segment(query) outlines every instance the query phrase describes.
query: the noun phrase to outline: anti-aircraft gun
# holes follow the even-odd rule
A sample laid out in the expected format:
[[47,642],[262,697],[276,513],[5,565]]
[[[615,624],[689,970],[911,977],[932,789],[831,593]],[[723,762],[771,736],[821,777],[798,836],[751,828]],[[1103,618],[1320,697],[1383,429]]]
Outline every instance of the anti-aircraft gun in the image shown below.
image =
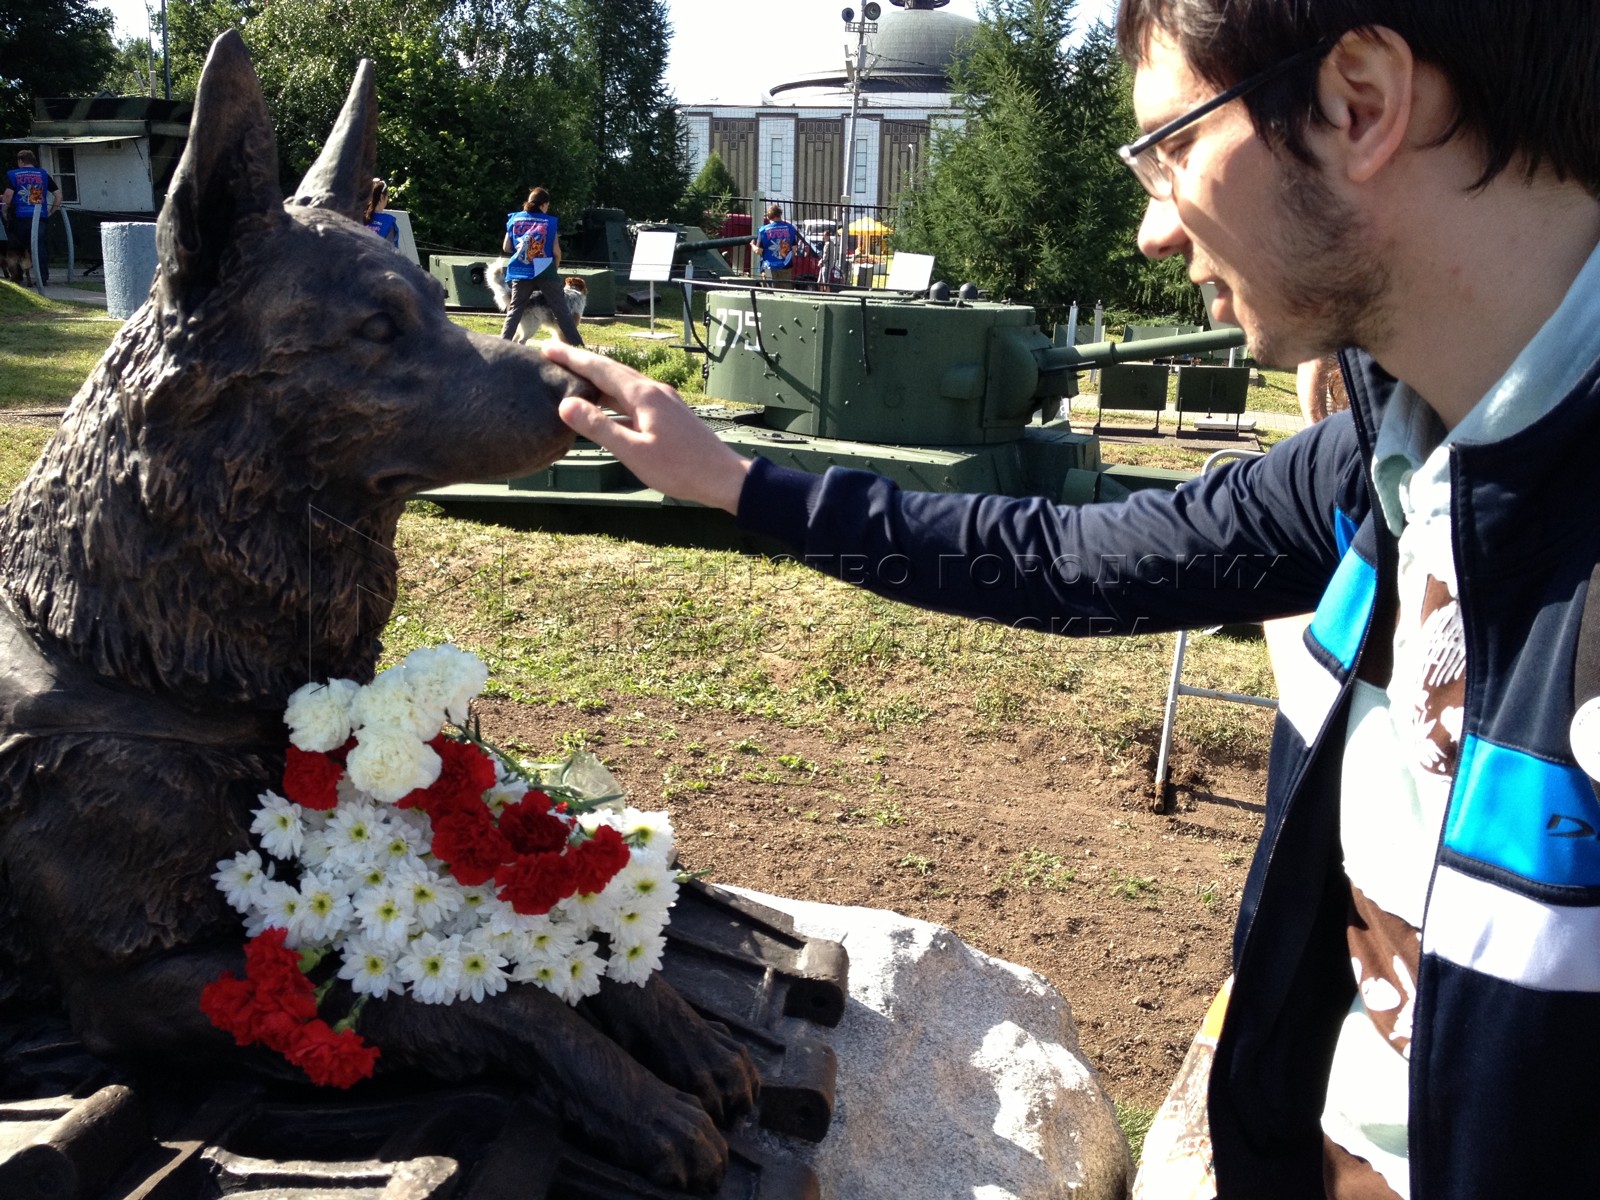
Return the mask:
[[[1244,344],[1243,331],[1227,328],[1121,343],[1063,344],[1040,331],[1032,307],[969,299],[904,298],[878,293],[830,293],[724,286],[708,292],[704,325],[695,335],[707,361],[706,393],[724,404],[699,410],[718,435],[740,452],[811,471],[841,465],[876,471],[913,490],[1035,495],[1075,504],[1117,498],[1140,486],[1173,486],[1173,473],[1102,467],[1096,435],[1073,430],[1061,414],[1083,371],[1152,359],[1211,355]],[[429,499],[540,505],[539,513],[516,514],[514,519],[552,527],[625,530],[635,536],[689,525],[694,511],[643,487],[610,453],[582,442],[569,455],[533,477],[442,489]],[[1242,385],[1245,369],[1202,366],[1179,369],[1228,373]],[[1164,403],[1167,368],[1159,366],[1159,400]]]

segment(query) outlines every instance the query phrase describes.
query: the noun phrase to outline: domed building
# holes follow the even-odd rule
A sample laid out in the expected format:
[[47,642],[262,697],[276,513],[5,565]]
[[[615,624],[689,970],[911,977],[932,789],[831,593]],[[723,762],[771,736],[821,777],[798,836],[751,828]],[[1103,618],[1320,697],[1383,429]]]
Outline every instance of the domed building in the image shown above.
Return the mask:
[[852,94],[846,58],[773,84],[758,107],[683,104],[692,171],[696,173],[715,149],[745,193],[788,203],[790,217],[811,215],[811,209],[836,208],[847,191],[852,204],[892,206],[925,161],[932,128],[958,119],[950,96],[950,68],[978,22],[943,10],[949,0],[888,0],[877,22],[867,22],[850,177],[845,181],[845,146],[851,119]]

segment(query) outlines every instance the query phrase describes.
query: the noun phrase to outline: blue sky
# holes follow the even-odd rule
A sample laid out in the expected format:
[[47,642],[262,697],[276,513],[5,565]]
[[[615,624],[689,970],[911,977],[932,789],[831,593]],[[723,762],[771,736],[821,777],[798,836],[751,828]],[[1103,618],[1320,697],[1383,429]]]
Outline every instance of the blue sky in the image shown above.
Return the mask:
[[[666,0],[675,32],[668,58],[667,82],[682,103],[757,104],[764,89],[777,81],[844,63],[848,39],[840,16],[845,0],[676,0]],[[114,12],[119,37],[147,35],[149,24],[145,0],[101,0],[100,6]],[[1100,17],[1113,18],[1117,0],[1079,0],[1076,15],[1080,29]],[[980,0],[951,0],[945,11],[976,18]],[[160,0],[150,0],[150,9],[159,13]],[[847,0],[859,12],[862,0]]]

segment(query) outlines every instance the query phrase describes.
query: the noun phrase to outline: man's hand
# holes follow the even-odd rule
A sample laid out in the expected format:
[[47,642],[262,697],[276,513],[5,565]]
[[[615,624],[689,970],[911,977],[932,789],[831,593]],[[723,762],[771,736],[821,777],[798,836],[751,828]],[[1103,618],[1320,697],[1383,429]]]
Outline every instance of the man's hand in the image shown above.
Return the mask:
[[546,359],[590,381],[599,389],[603,405],[621,415],[621,420],[612,420],[596,405],[573,395],[560,403],[560,416],[572,429],[610,451],[646,485],[670,496],[737,513],[740,493],[752,461],[737,454],[696,417],[673,389],[606,357],[559,343],[542,348]]

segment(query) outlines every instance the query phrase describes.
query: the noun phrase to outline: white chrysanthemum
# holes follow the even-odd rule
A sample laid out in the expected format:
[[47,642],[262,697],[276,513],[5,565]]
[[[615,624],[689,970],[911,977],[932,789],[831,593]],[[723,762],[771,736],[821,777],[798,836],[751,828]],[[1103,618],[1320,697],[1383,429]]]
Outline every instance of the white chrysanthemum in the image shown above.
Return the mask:
[[297,924],[290,929],[301,944],[313,944],[330,941],[342,932],[353,916],[353,908],[349,894],[341,884],[332,877],[308,872],[302,879],[300,888],[301,904],[295,918]]
[[348,980],[354,993],[381,998],[390,994],[403,994],[404,988],[398,977],[398,955],[395,948],[385,944],[357,937],[347,938],[342,948],[342,963],[338,977]]
[[605,891],[618,907],[641,906],[654,907],[664,912],[676,902],[679,890],[675,871],[664,865],[647,861],[639,861],[631,859],[613,879]]
[[419,923],[425,930],[440,924],[462,906],[463,901],[459,886],[430,872],[413,874],[407,873],[396,880],[405,891]]
[[299,889],[283,881],[269,880],[263,887],[259,897],[246,917],[247,936],[255,937],[266,928],[279,928],[287,931],[286,945],[298,946],[297,921],[304,902]]
[[598,956],[598,946],[593,942],[585,941],[578,945],[566,961],[560,996],[570,1004],[576,1004],[580,1000],[597,992],[606,973],[606,962]]
[[307,828],[304,833],[302,844],[299,854],[299,861],[303,866],[314,870],[322,868],[327,864],[331,851],[331,843],[326,826],[319,829]]
[[270,867],[264,866],[260,854],[254,849],[217,862],[218,871],[211,876],[223,892],[227,903],[240,913],[246,912],[260,899],[265,885],[271,878]]
[[401,955],[398,966],[400,978],[407,984],[413,997],[421,1003],[434,1004],[451,1003],[458,994],[461,976],[460,938],[440,938],[424,933],[415,938]]
[[418,788],[426,788],[436,781],[442,769],[442,763],[437,753],[423,741],[414,736],[380,734],[373,730],[363,730],[358,736],[358,742],[347,758],[346,769],[354,785],[374,800],[392,804]]
[[502,956],[492,938],[485,933],[465,935],[461,940],[459,999],[478,1001],[505,990],[508,982],[505,970],[508,960]]
[[615,826],[628,844],[634,859],[666,865],[671,862],[675,847],[674,832],[668,813],[661,811],[646,812],[629,807],[616,822]]
[[410,887],[407,883],[391,881],[382,885],[361,890],[354,898],[353,909],[363,934],[370,940],[388,946],[398,946],[404,943],[411,931],[414,911],[410,901]]
[[606,971],[607,978],[620,983],[630,983],[643,986],[651,974],[660,968],[667,939],[657,933],[641,937],[613,940]]
[[449,644],[415,650],[408,655],[403,664],[407,683],[419,709],[438,714],[440,721],[447,719],[459,727],[465,724],[471,699],[480,693],[488,678],[488,667],[474,655]]
[[351,705],[360,688],[353,680],[338,679],[322,683],[308,683],[290,695],[284,719],[290,730],[290,742],[301,750],[309,752],[327,752],[342,746],[351,734]]
[[526,783],[519,778],[507,774],[503,763],[496,757],[497,781],[484,794],[484,801],[497,818],[507,805],[516,803],[523,799],[529,789]]
[[369,802],[356,802],[339,805],[332,815],[326,830],[329,844],[329,859],[339,866],[356,866],[377,861],[383,852],[383,847],[391,835],[391,830],[376,805]]
[[304,845],[305,829],[302,818],[303,812],[300,806],[268,790],[260,795],[261,806],[255,812],[250,831],[258,837],[263,848],[277,859],[292,860],[300,854]]
[[565,986],[565,970],[563,961],[542,961],[532,964],[524,964],[517,967],[511,977],[514,982],[534,984],[559,995]]
[[597,927],[602,928],[608,923],[620,897],[613,886],[608,885],[601,893],[578,893],[562,900],[558,907],[562,917],[573,922],[586,931]]
[[667,909],[650,902],[641,902],[634,898],[615,905],[602,929],[615,939],[637,939],[660,933],[669,920]]
[[518,972],[514,977],[520,981],[530,978],[529,972],[540,966],[560,966],[571,956],[581,939],[580,931],[569,925],[558,925],[545,918],[540,918],[544,923],[541,928],[512,933],[512,956],[519,965]]
[[512,905],[492,896],[479,907],[479,921],[496,934],[509,933],[519,934],[526,931],[541,931],[548,928],[551,923],[548,914],[526,914],[517,912]]
[[434,718],[438,715],[419,706],[404,669],[396,667],[380,672],[372,683],[361,689],[352,706],[351,719],[359,738],[363,734],[389,739],[429,740],[439,733],[441,722]]
[[374,863],[364,863],[332,868],[338,872],[338,876],[353,894],[366,889],[378,888],[391,880],[391,868],[388,863],[382,861]]

